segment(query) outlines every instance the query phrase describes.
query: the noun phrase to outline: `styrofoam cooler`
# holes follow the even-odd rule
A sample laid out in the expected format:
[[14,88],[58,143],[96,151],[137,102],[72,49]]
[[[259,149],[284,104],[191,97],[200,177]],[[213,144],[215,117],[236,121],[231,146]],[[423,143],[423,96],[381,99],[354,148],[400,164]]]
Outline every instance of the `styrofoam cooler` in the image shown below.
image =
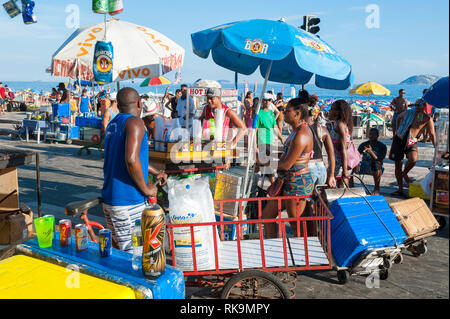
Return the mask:
[[379,195],[374,196],[343,198],[334,201],[330,208],[333,218],[331,221],[331,248],[335,261],[339,267],[350,267],[357,258],[366,250],[387,247],[394,247],[403,243],[407,237],[396,217],[383,196]]

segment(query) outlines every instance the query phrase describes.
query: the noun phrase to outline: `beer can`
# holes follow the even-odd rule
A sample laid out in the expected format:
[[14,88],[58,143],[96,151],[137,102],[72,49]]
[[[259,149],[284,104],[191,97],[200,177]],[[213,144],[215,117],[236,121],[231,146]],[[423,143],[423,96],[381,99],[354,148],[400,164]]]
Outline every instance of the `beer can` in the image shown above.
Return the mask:
[[165,255],[164,246],[165,224],[165,215],[163,211],[156,202],[156,198],[150,198],[150,206],[145,208],[142,214],[141,221],[141,226],[143,238],[144,240],[143,245],[142,268],[144,276],[152,277],[154,278],[160,276],[165,270]]
[[88,246],[88,233],[87,226],[83,224],[77,224],[75,227],[76,250],[78,252],[82,251],[87,250]]
[[93,0],[92,3],[92,8],[93,12],[103,14],[108,13],[109,9],[109,1],[107,0]]
[[109,0],[109,14],[111,15],[115,15],[123,11],[124,9],[123,5],[123,1],[121,0]]
[[100,256],[102,257],[106,257],[111,256],[112,252],[112,241],[111,243],[112,238],[112,234],[111,230],[107,229],[103,229],[99,231],[99,248]]
[[71,245],[72,233],[72,225],[70,220],[68,219],[64,219],[59,221],[59,234],[60,246],[69,246]]

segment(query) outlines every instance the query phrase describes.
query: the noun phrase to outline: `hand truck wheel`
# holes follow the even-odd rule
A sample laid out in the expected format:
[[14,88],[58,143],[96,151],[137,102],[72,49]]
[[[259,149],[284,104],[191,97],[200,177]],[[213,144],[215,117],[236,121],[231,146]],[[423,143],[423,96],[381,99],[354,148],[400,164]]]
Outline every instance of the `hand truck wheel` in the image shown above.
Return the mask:
[[379,278],[380,280],[384,280],[388,279],[389,275],[389,269],[380,269],[379,272]]
[[337,272],[337,276],[339,283],[343,285],[347,283],[350,276],[348,272],[345,270],[338,270]]
[[290,299],[291,294],[287,287],[282,283],[280,279],[267,272],[258,270],[248,270],[236,274],[229,279],[222,290],[221,299]]
[[427,252],[427,246],[425,242],[421,242],[421,243],[415,246],[413,246],[412,253],[414,257],[419,257]]
[[403,257],[402,253],[399,253],[394,259],[394,263],[397,264],[401,264],[403,261]]

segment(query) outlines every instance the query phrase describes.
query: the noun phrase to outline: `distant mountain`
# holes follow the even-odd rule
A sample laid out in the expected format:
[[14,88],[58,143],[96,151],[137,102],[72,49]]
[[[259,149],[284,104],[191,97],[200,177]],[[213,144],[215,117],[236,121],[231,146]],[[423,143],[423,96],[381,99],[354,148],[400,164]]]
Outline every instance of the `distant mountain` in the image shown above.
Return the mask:
[[412,76],[399,83],[401,85],[431,85],[441,78],[440,76],[432,75],[415,75],[417,76]]

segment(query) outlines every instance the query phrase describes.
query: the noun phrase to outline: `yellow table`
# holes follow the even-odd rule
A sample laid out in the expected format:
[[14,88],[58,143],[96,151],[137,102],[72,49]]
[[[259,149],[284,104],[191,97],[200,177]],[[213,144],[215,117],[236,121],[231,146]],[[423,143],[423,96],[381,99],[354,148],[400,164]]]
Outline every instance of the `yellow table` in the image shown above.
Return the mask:
[[130,288],[74,271],[72,269],[59,266],[54,264],[30,257],[22,255],[16,255],[0,261],[0,299],[135,299],[135,292]]

